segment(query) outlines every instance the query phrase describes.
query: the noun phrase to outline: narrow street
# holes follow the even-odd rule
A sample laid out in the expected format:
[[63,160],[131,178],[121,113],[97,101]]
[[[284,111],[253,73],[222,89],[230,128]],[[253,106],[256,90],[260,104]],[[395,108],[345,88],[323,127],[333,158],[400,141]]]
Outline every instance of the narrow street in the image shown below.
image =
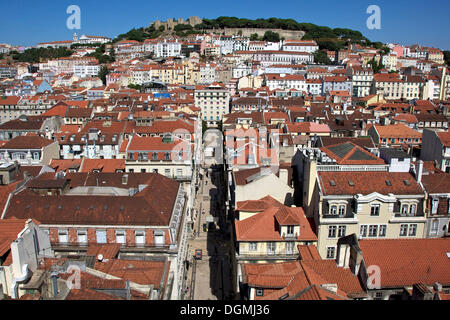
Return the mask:
[[[185,296],[185,300],[226,300],[234,297],[231,274],[230,249],[230,245],[228,229],[225,218],[225,199],[223,187],[225,185],[222,166],[217,166],[210,168],[204,168],[203,170],[201,183],[198,191],[195,208],[198,213],[194,225],[194,231],[192,236],[189,241],[189,245],[191,266],[188,273],[188,277],[186,286],[189,287]],[[196,249],[202,249],[202,260],[196,260],[193,258]]]

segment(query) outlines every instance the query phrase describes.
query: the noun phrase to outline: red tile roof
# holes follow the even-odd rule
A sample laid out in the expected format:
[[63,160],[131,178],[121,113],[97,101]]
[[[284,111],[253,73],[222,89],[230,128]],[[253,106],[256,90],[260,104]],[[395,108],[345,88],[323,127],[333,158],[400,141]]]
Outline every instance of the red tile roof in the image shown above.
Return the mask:
[[10,150],[15,149],[13,150],[30,149],[40,149],[53,143],[55,142],[52,140],[46,139],[39,136],[17,136],[0,147],[0,149],[5,150]]
[[280,207],[284,205],[269,195],[265,197],[259,200],[250,200],[238,202],[235,211],[256,212],[261,212],[271,207],[276,207],[276,206]]
[[284,241],[284,239],[275,226],[275,220],[281,225],[300,225],[300,231],[297,240],[304,241],[316,241],[318,236],[313,232],[302,208],[282,206],[284,207],[273,207],[256,214],[249,218],[239,221],[235,221],[236,237],[237,241]]
[[[367,195],[376,192],[385,195],[390,193],[398,195],[423,195],[424,193],[414,177],[409,173],[387,172],[365,172],[361,171],[351,172],[329,172],[323,171],[317,173],[319,184],[324,195],[349,195],[360,194]],[[391,181],[391,186],[387,185],[386,181]],[[408,185],[403,181],[408,181],[410,185]],[[332,185],[331,181],[334,181],[334,185]],[[353,181],[353,186],[349,185]],[[366,182],[370,180],[370,184]]]
[[450,238],[443,238],[439,239],[396,239],[374,240],[362,240],[358,242],[361,249],[366,266],[376,265],[380,268],[381,274],[381,288],[410,286],[414,284],[422,282],[428,285],[432,285],[436,282],[440,283],[444,286],[450,286]]
[[82,162],[80,167],[79,172],[93,172],[93,170],[98,170],[101,172],[110,173],[114,173],[118,170],[125,171],[125,159],[91,159],[85,158]]

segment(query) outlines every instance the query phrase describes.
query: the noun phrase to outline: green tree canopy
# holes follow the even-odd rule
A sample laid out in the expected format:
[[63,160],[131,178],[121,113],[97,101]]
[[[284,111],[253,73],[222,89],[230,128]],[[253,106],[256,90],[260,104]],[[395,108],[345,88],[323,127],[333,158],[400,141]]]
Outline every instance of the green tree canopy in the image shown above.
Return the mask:
[[332,62],[329,58],[326,52],[319,50],[318,50],[313,54],[314,56],[314,60],[316,63],[323,64],[331,64]]
[[266,31],[263,37],[264,42],[265,41],[274,42],[279,42],[280,40],[280,35],[278,33],[268,30],[270,31]]
[[106,77],[110,72],[106,66],[102,66],[100,69],[99,74],[98,72],[98,76],[102,81],[105,86],[106,84]]
[[14,52],[13,51],[12,56],[14,60],[20,62],[37,63],[42,60],[46,60],[59,58],[64,57],[68,57],[72,55],[73,51],[67,48],[61,47],[59,48],[34,48],[26,50],[22,53]]

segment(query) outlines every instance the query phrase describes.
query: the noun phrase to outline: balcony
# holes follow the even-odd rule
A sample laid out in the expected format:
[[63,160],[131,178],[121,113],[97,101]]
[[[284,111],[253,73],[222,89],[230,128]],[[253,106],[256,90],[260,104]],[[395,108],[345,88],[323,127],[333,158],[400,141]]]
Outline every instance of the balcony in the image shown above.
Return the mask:
[[[149,245],[127,244],[122,244],[120,252],[161,252],[161,251],[165,252],[172,251],[170,245]],[[51,248],[56,251],[71,251],[86,252],[88,248],[88,243],[69,243],[51,242]],[[97,244],[96,242],[92,242],[89,244]]]
[[287,252],[280,253],[274,252],[270,254],[266,253],[267,254],[259,253],[255,253],[250,251],[239,254],[236,253],[236,260],[241,261],[251,261],[272,260],[296,260],[298,257],[298,253],[294,253],[295,249],[292,253],[285,253]]
[[410,218],[419,217],[423,217],[425,216],[424,212],[416,212],[415,214],[403,213],[399,212],[395,212],[394,215],[395,218]]

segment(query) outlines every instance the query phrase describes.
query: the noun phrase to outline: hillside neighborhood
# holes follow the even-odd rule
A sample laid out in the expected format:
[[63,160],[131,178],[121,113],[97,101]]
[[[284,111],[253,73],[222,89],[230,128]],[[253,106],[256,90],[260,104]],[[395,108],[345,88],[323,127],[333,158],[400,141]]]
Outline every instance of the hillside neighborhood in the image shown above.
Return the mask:
[[157,21],[114,38],[73,33],[73,39],[47,39],[33,47],[0,44],[0,300],[450,300],[450,56],[442,49],[414,44],[372,42],[356,30],[324,28],[287,19],[252,20],[232,18],[202,19],[197,16]]

